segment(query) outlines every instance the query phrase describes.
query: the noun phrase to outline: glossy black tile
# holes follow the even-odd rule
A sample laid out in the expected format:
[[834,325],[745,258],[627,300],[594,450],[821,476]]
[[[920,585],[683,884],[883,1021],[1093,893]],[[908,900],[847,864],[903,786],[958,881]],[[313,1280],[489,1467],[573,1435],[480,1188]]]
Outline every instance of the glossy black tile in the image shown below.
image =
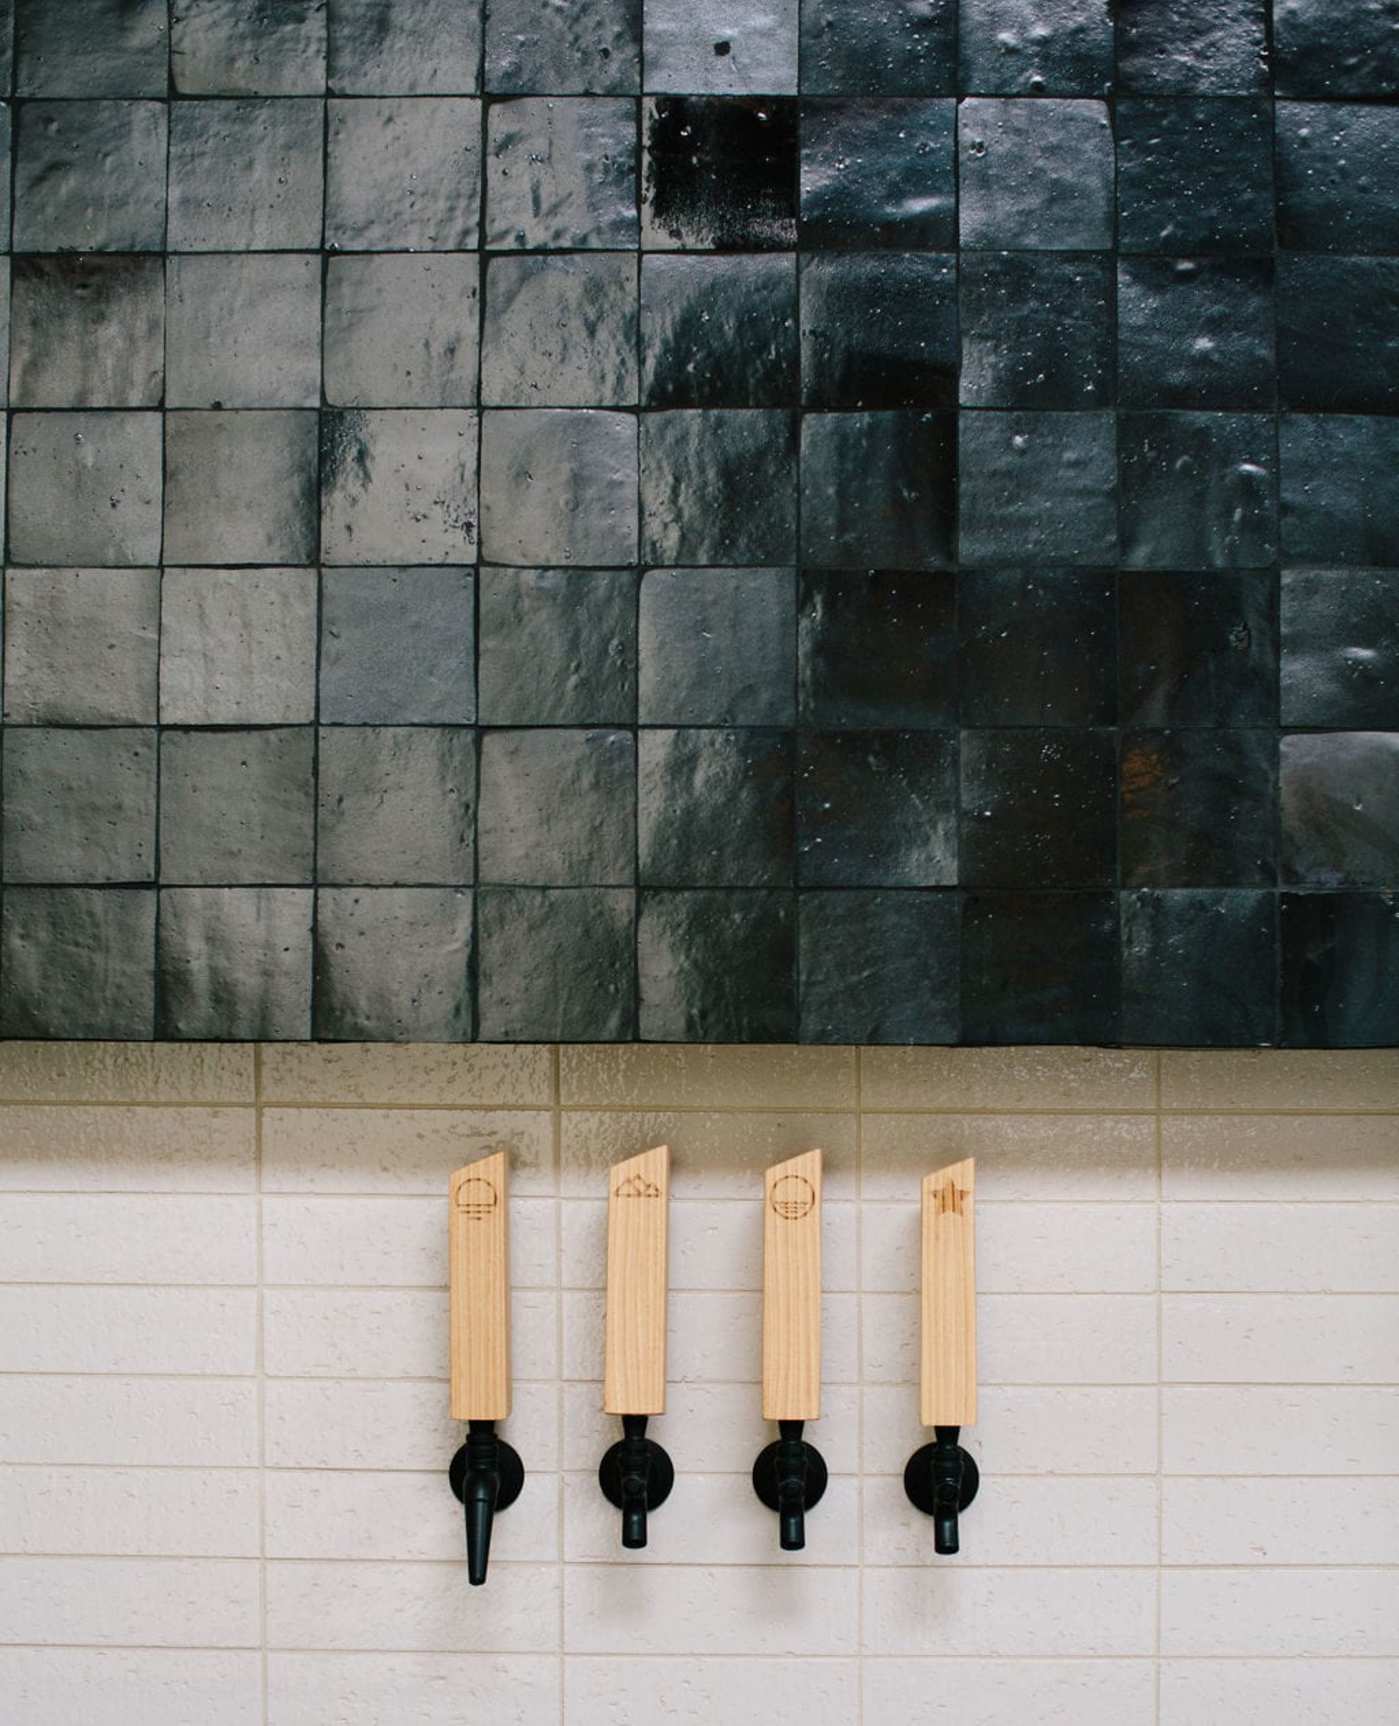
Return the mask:
[[1112,244],[1113,136],[1108,105],[1102,101],[1057,98],[1027,99],[972,98],[961,103],[958,112],[959,200],[960,242],[964,248],[1067,251],[1109,248]]
[[483,1040],[555,1042],[625,1041],[634,1038],[636,1013],[635,896],[630,889],[487,888],[477,894],[478,964],[480,1007],[479,1035]]
[[798,404],[801,394],[797,299],[797,260],[793,254],[717,255],[643,255],[640,276],[640,353],[643,403],[650,407],[769,407]]
[[[13,6],[15,93],[21,97],[164,97],[167,93],[169,58],[168,31],[168,0],[85,0],[55,5],[52,0],[16,0]],[[3,8],[6,70],[8,74],[10,5]]]
[[14,249],[38,252],[158,252],[165,243],[165,200],[168,109],[158,101],[103,100],[29,101],[18,104],[14,143]]
[[283,728],[202,731],[168,728],[161,731],[159,876],[164,885],[293,885],[312,881],[314,857],[314,731],[309,725]]
[[797,787],[798,883],[803,887],[922,887],[954,885],[957,879],[957,740],[945,732],[845,732],[803,733],[799,739]]
[[[637,260],[634,253],[494,256],[487,265],[485,318],[481,340],[485,359],[481,399],[489,406],[526,407],[633,405],[637,399]],[[475,338],[474,326],[455,352]],[[351,351],[359,351],[359,335],[351,339]]]
[[888,247],[951,250],[956,244],[955,101],[938,99],[815,99],[803,101],[801,128],[801,234],[803,249]]
[[806,0],[801,7],[800,70],[802,91],[815,95],[876,95],[899,96],[955,94],[956,84],[957,0]]
[[318,741],[317,775],[316,878],[322,883],[361,885],[470,885],[473,879],[476,772],[476,735],[469,727],[322,727]]
[[749,727],[743,730],[642,730],[638,736],[638,851],[640,884],[649,887],[790,887],[794,880],[794,799],[792,734]]
[[1281,723],[1286,726],[1399,731],[1399,573],[1391,571],[1325,570],[1287,570],[1281,583]]
[[[323,723],[365,725],[466,724],[476,717],[473,577],[467,569],[424,567],[410,569],[354,568],[326,570],[322,576],[319,675],[319,717]],[[482,630],[486,627],[487,603],[482,591]]]
[[156,723],[161,581],[157,570],[12,569],[6,574],[4,608],[5,653],[3,719],[9,725],[80,724],[142,725]]
[[338,95],[383,95],[472,93],[478,89],[482,34],[480,8],[460,5],[457,0],[395,0],[388,6],[381,0],[328,0],[328,78],[330,89]]
[[833,567],[873,566],[896,570],[934,567],[951,562],[955,540],[957,483],[957,423],[953,414],[930,412],[849,412],[804,415],[801,433],[801,550],[804,563]]
[[14,413],[10,423],[8,552],[13,563],[61,566],[151,566],[161,557],[162,425],[158,412],[60,413]]
[[1120,867],[1123,887],[1264,887],[1277,885],[1278,741],[1273,730],[1197,730],[1126,732],[1121,741]]
[[1271,571],[1190,573],[1143,571],[1123,574],[1119,584],[1120,720],[1124,726],[1162,728],[1269,727],[1277,725],[1279,659],[1276,578]]
[[628,94],[638,89],[642,27],[642,0],[576,0],[564,7],[547,0],[485,0],[485,78],[488,91],[505,94],[573,93]]
[[1278,239],[1281,246],[1308,251],[1331,251],[1358,254],[1399,252],[1399,203],[1388,192],[1399,173],[1399,107],[1349,103],[1299,103],[1279,101],[1275,107]]
[[1116,423],[1112,413],[962,412],[959,422],[959,545],[963,564],[1035,563],[1101,567],[1118,561]]
[[1267,415],[1230,413],[1132,412],[1118,416],[1122,561],[1131,568],[1178,568],[1264,567],[1277,558],[1277,484],[1274,453],[1275,421]]
[[802,1042],[867,1044],[942,1043],[958,1040],[960,1015],[960,903],[955,891],[808,891],[799,897],[799,1035]]
[[1182,255],[1271,251],[1273,244],[1272,119],[1270,105],[1256,99],[1202,98],[1133,98],[1120,100],[1116,106],[1118,241],[1120,251]]
[[160,593],[160,717],[163,724],[202,725],[310,723],[315,717],[317,612],[316,572],[306,568],[165,568]]
[[1037,571],[979,570],[964,572],[959,581],[958,616],[960,634],[957,663],[961,686],[961,718],[964,726],[1098,727],[1116,723],[1117,584],[1112,576],[1092,571],[1066,570]]
[[778,890],[707,889],[690,891],[650,890],[641,894],[637,934],[637,963],[639,982],[639,1035],[643,1041],[790,1042],[797,1035],[795,895]]
[[[486,561],[527,566],[559,564],[610,565],[635,563],[638,543],[638,466],[636,418],[624,413],[577,410],[489,411],[482,416],[480,479],[483,504],[481,554]],[[470,519],[463,523],[464,556],[470,557]],[[451,490],[470,492],[469,471]]]
[[200,1040],[301,1040],[311,1035],[312,933],[314,896],[310,888],[173,888],[159,894],[156,1035],[166,1038]]
[[[321,259],[314,253],[231,254],[173,255],[166,262],[165,307],[165,406],[186,408],[319,407],[321,392]],[[327,347],[334,343],[328,313],[326,331]]]
[[467,97],[387,97],[329,101],[326,134],[325,245],[333,250],[403,250],[456,251],[476,246],[480,205],[481,142],[479,102]]
[[1399,412],[1399,258],[1283,255],[1278,266],[1278,352],[1279,387],[1284,407],[1307,411],[1390,414]]
[[0,965],[6,980],[0,996],[0,1036],[23,1038],[150,1039],[154,1034],[156,895],[152,889],[9,887],[0,910]]
[[1281,740],[1280,769],[1283,883],[1290,886],[1345,887],[1390,886],[1399,874],[1399,737],[1392,733],[1373,731],[1286,734]]
[[1119,930],[1116,895],[1110,892],[969,892],[965,897],[962,922],[962,1037],[965,1042],[989,1044],[1112,1043],[1120,1038]]
[[951,574],[867,571],[806,571],[800,586],[798,690],[801,724],[824,730],[925,730],[955,727],[958,712],[957,581]]
[[632,733],[612,730],[524,730],[485,731],[480,738],[479,805],[477,834],[478,878],[482,883],[536,886],[625,886],[633,884],[635,869],[636,760]]
[[957,264],[955,256],[934,254],[842,253],[807,255],[801,266],[801,366],[803,402],[807,407],[881,409],[956,406],[958,353]]
[[1272,258],[1138,258],[1124,259],[1118,266],[1118,398],[1120,407],[1201,410],[1272,408],[1276,393],[1274,270]]
[[642,725],[781,726],[794,722],[796,576],[790,569],[706,570],[650,570],[642,576],[638,618],[639,718]]
[[328,404],[345,407],[474,407],[478,397],[479,313],[478,260],[469,254],[387,254],[334,257],[327,261],[324,291],[324,391]]
[[1281,519],[1283,563],[1399,566],[1399,420],[1392,417],[1288,414],[1280,421]]
[[1347,1047],[1392,1046],[1399,1042],[1399,897],[1391,892],[1282,893],[1281,898],[1281,1040],[1286,1047]]
[[797,415],[766,410],[673,411],[645,414],[640,431],[641,558],[644,562],[698,564],[773,564],[793,561],[797,549]]
[[1105,97],[1113,83],[1114,38],[1110,0],[960,0],[960,88],[967,93],[1006,95]]
[[[285,96],[323,93],[326,81],[327,28],[325,0],[281,0],[272,8],[242,0],[183,0],[170,11],[170,64],[175,92],[181,95],[262,95]],[[163,16],[159,35],[164,36]]]
[[1268,1044],[1277,1041],[1277,980],[1279,957],[1277,894],[1263,891],[1191,889],[1142,889],[1121,894],[1122,966],[1122,1041],[1148,1045]]
[[1203,6],[1196,0],[1118,0],[1118,74],[1122,90],[1135,94],[1164,95],[1246,95],[1266,90],[1269,82],[1268,0],[1210,0]]
[[317,538],[317,415],[309,410],[255,412],[168,412],[165,421],[164,557],[175,564],[308,563],[314,560]]
[[798,0],[766,0],[755,6],[734,6],[730,0],[646,0],[644,28],[645,83],[648,90],[697,94],[736,95],[782,94],[796,92],[798,71]]
[[323,563],[385,565],[396,563],[463,564],[477,556],[477,495],[478,417],[473,411],[444,410],[343,410],[320,415],[320,555]]
[[665,96],[644,102],[642,116],[643,155],[641,244],[645,250],[783,250],[796,246],[798,113],[796,100],[785,97],[762,98]]
[[[631,571],[484,568],[480,574],[479,704],[482,723],[511,726],[570,725],[628,726],[635,721],[637,700],[637,576]],[[469,672],[470,654],[459,663]]]
[[468,890],[444,888],[322,888],[316,893],[314,1035],[322,1040],[379,1041],[464,1041],[475,1034],[469,980],[473,951],[473,896]]
[[168,246],[171,251],[188,252],[248,250],[317,249],[322,245],[325,103],[317,98],[190,100],[173,104],[170,117]]
[[1110,886],[1116,880],[1116,736],[1108,730],[1023,728],[963,731],[961,741],[959,879],[968,886],[1014,888],[1031,879],[1046,888]]
[[6,884],[139,883],[154,880],[156,827],[156,734],[153,728],[13,728],[6,733],[3,766],[3,878]]
[[1395,39],[1393,11],[1387,0],[1274,0],[1274,22],[1277,88],[1280,95],[1372,99],[1399,96],[1399,47]]
[[21,257],[12,262],[10,338],[10,403],[16,407],[156,407],[161,405],[165,381],[165,266],[160,258],[152,255],[94,256]]
[[1113,290],[1111,260],[1104,255],[1033,252],[964,252],[959,259],[961,328],[960,400],[963,406],[1057,409],[1111,407],[1113,399]]

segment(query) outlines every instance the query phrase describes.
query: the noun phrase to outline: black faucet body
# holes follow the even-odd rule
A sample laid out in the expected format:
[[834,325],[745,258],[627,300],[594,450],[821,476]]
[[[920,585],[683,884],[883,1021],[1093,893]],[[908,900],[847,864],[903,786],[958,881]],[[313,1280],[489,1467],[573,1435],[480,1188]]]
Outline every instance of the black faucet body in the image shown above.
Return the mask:
[[622,1547],[639,1550],[647,1545],[647,1513],[665,1503],[674,1485],[674,1467],[664,1447],[646,1436],[648,1416],[641,1414],[622,1415],[624,1437],[608,1448],[599,1466],[598,1477],[603,1494],[622,1511]]
[[476,1419],[469,1421],[466,1442],[458,1449],[449,1467],[449,1483],[464,1509],[469,1584],[481,1586],[486,1579],[494,1517],[517,1500],[524,1482],[524,1468],[520,1457],[511,1445],[496,1434],[494,1420]]
[[778,1514],[780,1548],[785,1551],[800,1551],[805,1547],[804,1514],[819,1502],[827,1487],[829,1471],[820,1452],[803,1438],[803,1420],[778,1421],[779,1438],[764,1448],[756,1459],[752,1473],[754,1489],[761,1502]]
[[959,1550],[959,1513],[972,1503],[979,1487],[979,1470],[973,1457],[959,1444],[960,1428],[956,1426],[934,1426],[935,1440],[915,1452],[906,1466],[904,1480],[906,1495],[918,1509],[934,1517],[934,1549],[940,1555],[955,1555]]

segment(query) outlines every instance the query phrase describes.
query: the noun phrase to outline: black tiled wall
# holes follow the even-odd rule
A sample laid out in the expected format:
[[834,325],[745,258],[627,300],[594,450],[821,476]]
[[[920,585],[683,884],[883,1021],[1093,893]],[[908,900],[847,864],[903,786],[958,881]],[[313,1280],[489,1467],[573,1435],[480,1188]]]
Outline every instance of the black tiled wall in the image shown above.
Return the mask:
[[351,0],[347,0],[0,0],[8,164],[0,177],[9,391],[0,860],[0,1035],[13,1036],[1374,1044],[1399,1041],[1399,18],[1395,0],[654,0]]

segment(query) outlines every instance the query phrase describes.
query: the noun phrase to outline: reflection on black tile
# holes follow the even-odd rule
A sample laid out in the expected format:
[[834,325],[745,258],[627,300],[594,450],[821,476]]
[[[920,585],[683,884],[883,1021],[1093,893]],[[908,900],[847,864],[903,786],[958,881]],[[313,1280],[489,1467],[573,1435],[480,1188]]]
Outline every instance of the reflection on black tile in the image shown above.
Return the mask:
[[1283,563],[1330,563],[1376,567],[1399,566],[1399,419],[1391,417],[1288,414],[1280,422]]
[[175,91],[182,95],[290,95],[322,93],[326,80],[326,8],[323,0],[279,0],[275,8],[248,3],[244,0],[187,4],[171,8],[170,59]]
[[957,879],[957,743],[950,734],[935,732],[864,732],[806,733],[799,740],[798,781],[798,881],[803,887],[884,886],[911,887],[953,885]]
[[155,565],[161,556],[162,430],[160,414],[139,412],[15,414],[11,422],[9,474],[9,557],[14,562],[68,567]]
[[1399,96],[1399,58],[1395,45],[1393,8],[1384,0],[1275,0],[1275,36],[1278,93],[1286,96],[1361,97],[1370,99]]
[[327,569],[322,578],[319,695],[321,722],[369,725],[469,723],[475,716],[473,677],[474,637],[472,578],[468,570],[447,568],[387,569]]
[[949,407],[956,404],[958,348],[956,257],[936,254],[841,253],[807,255],[801,273],[802,392],[805,406],[819,408]]
[[638,846],[640,881],[645,886],[706,887],[754,887],[791,886],[794,872],[793,766],[791,733],[750,728],[741,731],[689,728],[682,730],[642,730],[638,740]]
[[1084,250],[1106,248],[1112,245],[1113,138],[1107,104],[1093,100],[972,98],[959,104],[958,127],[960,235],[963,247],[1027,250]]
[[630,725],[636,714],[637,577],[630,571],[483,568],[480,577],[480,718],[493,725]]
[[1110,91],[1113,75],[1113,26],[1109,0],[962,0],[960,26],[960,85],[965,92],[1012,95],[1103,96]]
[[11,569],[5,577],[5,672],[3,718],[9,724],[154,724],[157,717],[157,691],[160,582],[157,570]]
[[1121,261],[1118,274],[1119,400],[1120,406],[1184,409],[1268,408],[1275,398],[1274,353],[1273,262],[1269,258],[1134,258]]
[[322,243],[324,102],[310,98],[183,101],[173,106],[170,127],[170,188],[167,244],[172,251],[318,249]]
[[1090,887],[1111,885],[1115,879],[1116,775],[1115,734],[1102,730],[1031,729],[963,731],[961,743],[960,881],[971,886],[1015,888],[1030,879],[1046,887]]
[[1112,272],[1110,259],[1103,255],[1032,252],[964,252],[960,259],[962,358],[960,393],[962,405],[982,407],[1086,408],[1111,406],[1113,394]]
[[270,729],[205,731],[164,729],[160,747],[160,877],[163,883],[200,885],[295,884],[313,880],[314,785],[313,780],[314,732],[309,726]]
[[311,410],[256,412],[171,412],[166,415],[164,556],[172,563],[221,565],[245,563],[307,564],[314,560],[316,544],[317,475],[317,415]]
[[1390,886],[1399,878],[1399,737],[1392,733],[1356,731],[1286,735],[1282,738],[1280,766],[1283,880],[1286,885],[1329,887]]
[[959,424],[959,504],[960,550],[963,563],[1028,563],[1102,567],[1117,562],[1117,537],[1115,419],[1111,413],[962,412]]
[[640,1037],[645,1041],[740,1042],[781,1042],[794,1040],[797,1027],[795,992],[795,896],[782,890],[706,890],[688,891],[650,890],[641,895],[637,957],[640,986]]
[[1115,894],[1108,892],[972,893],[967,893],[963,911],[962,990],[962,1037],[965,1042],[990,1044],[1111,1043],[1119,1038],[1118,920]]
[[499,249],[633,248],[637,241],[636,104],[630,99],[609,97],[527,98],[490,104],[487,117],[486,208],[486,245]]
[[[165,96],[169,64],[167,0],[87,0],[87,4],[55,4],[53,0],[16,0],[14,7],[15,93],[22,97]],[[2,13],[8,36],[10,5]],[[5,54],[8,70],[8,41]]]
[[799,1035],[802,1042],[863,1044],[948,1043],[957,1041],[960,1021],[960,904],[955,891],[888,891],[803,892],[799,902]]
[[485,1041],[576,1042],[631,1040],[635,1034],[634,893],[627,889],[483,888],[477,896],[479,1020],[477,1035]]
[[1121,414],[1118,427],[1121,486],[1122,559],[1131,568],[1261,567],[1276,560],[1277,493],[1274,466],[1274,421],[1268,415],[1140,412]]
[[748,250],[792,248],[796,241],[797,102],[791,97],[766,98],[665,96],[644,103],[642,125],[644,141],[642,243],[647,250],[691,249]]
[[493,562],[529,566],[573,563],[602,566],[635,563],[637,554],[637,427],[633,415],[589,410],[489,411],[481,417],[482,558]]
[[1116,721],[1117,582],[1108,574],[1071,570],[1036,572],[983,570],[964,572],[959,585],[961,716],[965,726],[1104,726]]
[[165,184],[167,149],[167,109],[157,101],[94,100],[90,101],[26,102],[19,104],[14,149],[14,244],[16,251],[45,252],[72,251],[159,251],[165,242]]
[[838,572],[810,571],[802,576],[799,624],[799,698],[801,723],[822,729],[923,730],[954,726],[957,719],[956,577],[945,573]]
[[1399,1043],[1399,896],[1391,892],[1285,894],[1281,895],[1282,993],[1281,1040],[1285,1046],[1320,1047],[1392,1046]]
[[158,1036],[177,1039],[300,1040],[311,1035],[311,1007],[313,895],[309,888],[185,888],[162,891],[159,910]]
[[1278,102],[1276,106],[1278,236],[1280,245],[1306,251],[1330,251],[1357,254],[1399,251],[1399,203],[1389,190],[1399,177],[1399,106]]
[[384,565],[400,562],[460,564],[473,560],[477,543],[476,510],[477,415],[463,410],[375,410],[327,412],[320,419],[321,558],[326,563]]
[[640,446],[642,527],[641,555],[644,562],[698,564],[773,564],[793,561],[796,549],[797,459],[796,415],[782,411],[752,410],[696,411],[678,410],[643,415]]
[[851,413],[810,414],[803,417],[801,462],[802,554],[804,562],[823,566],[916,569],[949,563],[954,542],[957,486],[955,417],[945,413]]
[[466,727],[338,727],[321,729],[317,768],[318,798],[316,877],[321,883],[373,885],[469,885],[473,877],[473,834],[476,776],[475,733]]
[[161,258],[146,255],[18,258],[13,262],[10,401],[16,407],[153,407],[161,405],[164,382],[165,274]]
[[954,94],[958,0],[806,0],[801,9],[801,84],[806,94],[899,96]]
[[338,250],[409,250],[452,251],[472,248],[477,244],[481,169],[480,105],[475,99],[459,97],[398,97],[373,99],[333,100],[328,104],[325,233],[326,247]]
[[632,885],[635,865],[635,752],[632,734],[619,730],[501,730],[482,733],[477,841],[480,881],[492,884],[561,886]]
[[1185,254],[1253,251],[1269,253],[1273,245],[1273,198],[1270,106],[1263,102],[1226,98],[1123,99],[1117,106],[1118,151],[1117,156],[1118,242],[1122,252]]
[[0,996],[0,1037],[149,1039],[154,1033],[156,894],[151,889],[8,887],[4,895],[0,965],[6,980]]
[[1276,885],[1277,779],[1277,738],[1272,731],[1184,730],[1127,733],[1121,746],[1121,879],[1128,887],[1260,887]]
[[761,0],[755,5],[733,4],[731,0],[646,0],[644,26],[645,84],[650,91],[750,95],[796,92],[797,85],[798,31],[798,0]]
[[1204,7],[1195,0],[1118,0],[1118,71],[1123,89],[1134,94],[1213,95],[1249,94],[1266,88],[1268,80],[1266,0],[1210,0]]
[[644,255],[641,265],[641,354],[643,403],[651,407],[754,407],[796,405],[800,397],[796,258],[789,254],[719,255]]
[[478,260],[468,254],[386,254],[333,256],[326,265],[324,329],[325,399],[336,406],[474,406],[478,395]]
[[886,100],[818,99],[803,103],[801,147],[801,231],[803,247],[891,247],[951,250],[956,244],[956,195],[954,154],[955,102],[951,100]]
[[795,630],[795,578],[791,569],[656,570],[643,575],[639,611],[639,718],[642,725],[787,725],[794,719]]
[[315,1037],[326,1040],[375,1041],[464,1041],[473,1036],[469,973],[472,953],[473,895],[468,890],[431,888],[325,888],[318,891],[315,939]]
[[330,0],[328,77],[332,91],[341,95],[426,94],[470,93],[477,89],[481,54],[481,16],[477,6],[461,6],[458,0],[396,0],[389,6],[382,0]]
[[38,884],[144,882],[154,879],[156,823],[156,746],[154,729],[13,728],[6,733],[3,766],[3,878],[6,883],[25,882]]
[[486,309],[482,335],[484,362],[481,399],[489,405],[527,407],[625,405],[637,400],[637,261],[633,254],[495,256],[489,261],[486,279]]
[[1251,727],[1276,725],[1278,694],[1278,634],[1275,578],[1270,571],[1194,573],[1136,572],[1122,576],[1119,587],[1119,631],[1121,666],[1121,724],[1151,727]]
[[322,326],[320,260],[313,252],[239,255],[221,254],[171,256],[167,261],[166,406],[192,408],[319,407],[320,399]]
[[1285,408],[1341,413],[1393,413],[1399,410],[1399,258],[1282,256],[1278,280],[1278,362],[1280,395]]
[[1277,1037],[1276,983],[1278,960],[1277,901],[1273,892],[1237,890],[1138,890],[1122,894],[1122,1041],[1148,1045],[1240,1045],[1272,1043]]
[[[485,88],[494,93],[516,94],[581,92],[624,95],[638,88],[642,22],[641,0],[573,0],[565,7],[548,0],[488,0],[485,9]],[[475,7],[453,7],[472,17]]]
[[1297,570],[1283,573],[1281,597],[1281,721],[1284,725],[1399,730],[1399,577],[1393,572],[1330,570]]

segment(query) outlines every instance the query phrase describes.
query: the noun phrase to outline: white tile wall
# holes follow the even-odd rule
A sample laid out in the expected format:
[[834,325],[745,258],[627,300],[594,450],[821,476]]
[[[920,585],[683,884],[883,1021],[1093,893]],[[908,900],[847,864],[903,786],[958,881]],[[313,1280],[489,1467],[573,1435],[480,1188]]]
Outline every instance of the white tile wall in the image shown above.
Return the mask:
[[[775,1726],[1277,1726],[1388,1726],[1399,1706],[1399,1055],[1002,1050],[268,1048],[0,1045],[0,1720],[31,1726],[701,1726],[732,1716]],[[508,1429],[529,1470],[525,1496],[499,1521],[488,1588],[465,1588],[460,1511],[442,1475],[461,1433],[445,1412],[444,1177],[451,1167],[503,1145],[512,1155],[516,1399]],[[606,1164],[661,1139],[673,1146],[671,1395],[656,1430],[676,1459],[679,1480],[643,1554],[624,1555],[594,1471],[618,1424],[598,1411]],[[757,1405],[761,1166],[814,1143],[827,1151],[825,1399],[816,1439],[833,1471],[804,1555],[783,1555],[746,1475],[768,1432]],[[921,1433],[914,1390],[918,1179],[939,1160],[978,1156],[982,1411],[966,1437],[985,1478],[957,1560],[934,1560],[929,1523],[909,1508],[898,1478]]]

